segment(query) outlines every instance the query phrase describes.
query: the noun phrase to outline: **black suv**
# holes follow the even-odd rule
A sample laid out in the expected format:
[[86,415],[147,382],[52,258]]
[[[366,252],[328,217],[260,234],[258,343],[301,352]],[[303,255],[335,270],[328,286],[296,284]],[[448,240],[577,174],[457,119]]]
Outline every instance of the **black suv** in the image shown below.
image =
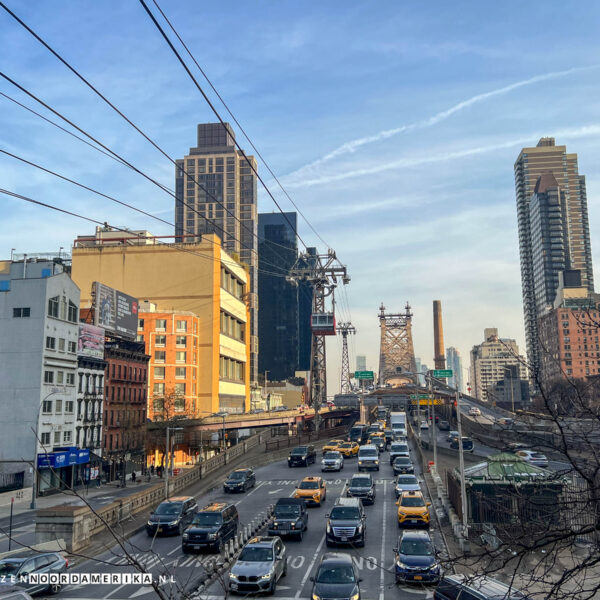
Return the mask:
[[307,466],[312,463],[316,463],[316,451],[314,445],[307,445],[303,446],[299,446],[292,449],[288,457],[288,465],[290,468],[296,466]]
[[198,507],[196,500],[192,497],[175,497],[161,502],[155,510],[151,513],[146,526],[146,531],[148,536],[152,536],[163,533],[180,535],[186,527],[193,519]]
[[238,469],[229,474],[228,478],[224,481],[223,488],[225,493],[232,492],[244,492],[248,489],[254,487],[256,480],[254,470],[246,468],[247,469]]
[[269,536],[278,536],[282,537],[287,535],[296,537],[302,541],[304,531],[307,529],[308,519],[308,513],[304,499],[298,498],[279,498],[274,508],[274,517],[269,526],[268,532]]
[[326,533],[326,544],[328,548],[337,544],[349,544],[364,547],[365,541],[365,537],[366,519],[361,499],[357,498],[342,498],[337,500],[335,505],[327,516]]
[[352,497],[361,498],[364,503],[374,504],[376,495],[375,485],[370,474],[354,474],[348,483],[346,493],[346,497]]
[[343,553],[326,553],[323,556],[316,572],[316,576],[311,578],[313,585],[311,598],[335,598],[341,600],[360,600],[360,593],[359,582],[363,580],[358,577],[350,555]]
[[443,577],[434,592],[434,600],[454,600],[457,598],[467,598],[474,600],[529,600],[531,597],[516,589],[494,579],[483,576],[472,577],[458,574]]
[[405,474],[414,474],[414,467],[409,457],[403,456],[399,456],[394,459],[393,465],[393,469],[394,475]]
[[191,524],[184,532],[182,538],[182,551],[186,552],[191,549],[197,550],[211,547],[215,552],[219,552],[225,543],[236,535],[239,523],[239,517],[237,509],[234,504],[214,503],[203,508],[197,512]]

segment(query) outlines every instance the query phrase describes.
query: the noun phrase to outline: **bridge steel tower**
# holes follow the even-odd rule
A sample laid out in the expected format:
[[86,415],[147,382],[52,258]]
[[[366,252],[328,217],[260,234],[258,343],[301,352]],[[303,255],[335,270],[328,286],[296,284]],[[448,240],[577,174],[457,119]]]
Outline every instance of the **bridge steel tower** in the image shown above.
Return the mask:
[[[300,254],[288,277],[289,281],[295,282],[304,281],[308,282],[313,288],[313,304],[311,321],[312,335],[311,345],[310,394],[310,404],[315,413],[314,423],[317,432],[320,424],[319,410],[322,403],[326,403],[327,397],[326,362],[326,351],[325,336],[335,334],[334,303],[334,291],[338,284],[338,277],[345,286],[350,280],[346,266],[340,263],[334,250],[330,249],[326,254],[312,254],[306,253]],[[329,314],[333,316],[332,331],[326,333],[314,327],[314,316]],[[330,312],[326,312],[326,299],[331,296],[332,307]]]
[[350,393],[350,367],[348,349],[348,334],[356,334],[356,328],[349,322],[339,323],[337,327],[337,333],[342,336],[342,362],[341,369],[340,394],[346,394]]
[[[379,384],[383,385],[394,378],[408,378],[417,383],[415,357],[412,336],[412,315],[408,301],[404,313],[397,313],[393,314],[385,312],[385,306],[381,303],[379,315],[381,335],[379,374]],[[403,375],[403,373],[410,373],[410,375]]]

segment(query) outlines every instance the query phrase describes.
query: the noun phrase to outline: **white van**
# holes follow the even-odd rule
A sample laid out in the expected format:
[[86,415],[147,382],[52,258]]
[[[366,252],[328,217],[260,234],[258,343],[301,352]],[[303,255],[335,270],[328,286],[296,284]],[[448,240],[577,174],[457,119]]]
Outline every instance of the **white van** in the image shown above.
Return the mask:
[[360,472],[364,470],[375,470],[379,471],[379,450],[376,445],[368,444],[360,447],[358,455],[358,471]]

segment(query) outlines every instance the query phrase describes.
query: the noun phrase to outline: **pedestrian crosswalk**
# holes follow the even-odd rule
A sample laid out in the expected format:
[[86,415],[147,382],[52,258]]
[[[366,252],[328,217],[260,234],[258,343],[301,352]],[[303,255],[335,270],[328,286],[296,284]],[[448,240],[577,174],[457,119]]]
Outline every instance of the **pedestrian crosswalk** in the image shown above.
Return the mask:
[[[199,567],[217,559],[217,555],[182,555],[174,557],[162,557],[150,552],[142,553],[131,553],[130,556],[146,569],[150,570],[156,567],[175,567],[179,568],[186,567]],[[120,555],[111,555],[108,557],[101,557],[100,560],[115,566],[124,566],[131,565],[131,560],[128,556]]]

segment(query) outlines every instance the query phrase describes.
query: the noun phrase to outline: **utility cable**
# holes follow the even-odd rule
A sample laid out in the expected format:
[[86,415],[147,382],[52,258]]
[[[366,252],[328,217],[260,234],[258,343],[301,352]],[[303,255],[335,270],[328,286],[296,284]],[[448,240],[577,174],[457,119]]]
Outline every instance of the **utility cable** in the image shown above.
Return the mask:
[[261,160],[264,165],[279,187],[319,240],[328,248],[330,247],[320,235],[306,217],[291,197],[260,152],[254,144],[227,104],[185,43],[171,22],[160,7],[156,0],[152,1],[179,41],[211,88],[225,108],[238,128],[242,133],[256,154]]

